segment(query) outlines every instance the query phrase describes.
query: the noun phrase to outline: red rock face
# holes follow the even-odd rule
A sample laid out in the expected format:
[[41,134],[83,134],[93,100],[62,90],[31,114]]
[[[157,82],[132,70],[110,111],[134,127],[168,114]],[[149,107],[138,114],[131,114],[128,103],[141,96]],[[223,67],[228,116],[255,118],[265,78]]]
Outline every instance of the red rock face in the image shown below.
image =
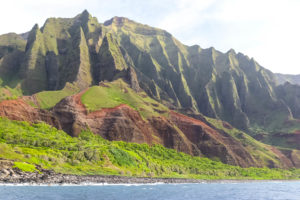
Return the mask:
[[150,128],[146,122],[142,119],[138,112],[126,105],[120,105],[114,108],[107,108],[99,110],[94,112],[88,113],[84,106],[81,102],[80,99],[82,93],[66,98],[59,103],[53,108],[52,112],[59,120],[64,131],[68,133],[73,136],[78,136],[81,130],[89,128],[91,130],[96,134],[100,135],[106,139],[111,140],[120,140],[128,142],[145,143],[151,144],[156,141],[152,137],[152,132]]
[[[222,130],[218,130],[210,126],[200,119],[196,119],[171,111],[168,118],[161,116],[152,118],[147,120],[143,120],[139,113],[127,105],[120,105],[116,107],[103,109],[89,113],[81,101],[81,96],[85,91],[76,95],[67,97],[57,104],[51,111],[47,111],[35,108],[27,104],[23,99],[4,101],[0,102],[0,116],[4,116],[10,119],[22,121],[37,122],[43,121],[51,125],[62,129],[72,136],[78,136],[82,130],[88,129],[108,140],[119,140],[129,142],[153,144],[161,144],[168,148],[172,148],[195,156],[205,156],[209,158],[217,158],[225,163],[244,167],[248,167],[252,166],[261,167],[260,163],[255,161],[252,156],[241,143]],[[279,160],[283,163],[281,167],[291,167],[299,163],[298,154],[290,152],[289,156],[283,154],[274,147],[273,152],[277,155]]]
[[276,135],[279,139],[282,138],[284,138],[289,145],[294,147],[300,150],[300,133],[298,129],[297,131],[296,131],[292,134],[284,134],[284,133]]
[[289,156],[288,156],[291,160],[294,166],[294,167],[299,168],[300,168],[300,151],[298,150],[292,150]]
[[106,108],[94,112],[88,113],[80,100],[81,94],[65,98],[53,108],[52,112],[59,120],[63,129],[72,136],[77,136],[84,129],[88,128],[94,132],[109,140],[120,140],[128,142],[145,143],[149,144],[158,143],[170,148],[196,156],[203,155],[210,158],[219,158],[222,162],[234,165],[238,165],[243,167],[260,166],[254,162],[252,157],[241,144],[226,133],[221,133],[205,124],[204,122],[174,112],[170,112],[170,118],[160,117],[153,117],[147,121],[143,120],[138,112],[126,105],[120,105],[114,108]]
[[89,126],[93,132],[100,135],[105,138],[109,140],[120,140],[128,142],[145,143],[152,144],[154,141],[151,128],[141,117],[138,112],[126,105],[121,105],[114,108],[103,109],[99,111],[93,112],[87,115],[87,119]]
[[10,118],[8,119],[22,121],[26,121],[34,123],[43,121],[50,125],[55,126],[53,127],[61,128],[60,125],[59,121],[49,112],[48,111],[35,108],[29,105],[22,99],[19,99],[15,100],[7,100],[0,102],[0,116]]
[[[270,147],[270,148],[277,156],[281,162],[282,163],[284,164],[286,168],[290,168],[296,166],[298,165],[295,163],[293,163],[293,159],[292,154],[290,158],[289,158],[276,148],[274,147]],[[276,166],[271,165],[274,163],[270,162],[268,167],[272,168]]]
[[172,120],[176,125],[186,136],[192,143],[196,145],[199,150],[206,156],[210,158],[219,158],[222,162],[234,165],[238,165],[244,167],[257,166],[251,155],[247,151],[242,145],[241,143],[231,137],[231,136],[224,132],[220,132],[210,127],[202,121],[191,118],[184,115],[172,112],[170,114]]
[[[289,163],[289,167],[293,167],[300,168],[300,150],[292,149],[287,149],[280,151],[279,151],[275,148],[275,153],[277,154],[281,157],[283,157],[283,159],[280,160],[283,160],[287,163]],[[286,158],[287,158],[289,159],[286,160]],[[273,148],[274,148],[274,147],[270,147]]]
[[177,150],[178,151],[193,155],[201,155],[201,153],[197,147],[191,142],[189,140],[183,132],[175,126],[172,122],[168,120],[163,117],[156,117],[149,120],[149,123],[152,129],[156,136],[160,138],[161,144],[168,148],[172,148]]

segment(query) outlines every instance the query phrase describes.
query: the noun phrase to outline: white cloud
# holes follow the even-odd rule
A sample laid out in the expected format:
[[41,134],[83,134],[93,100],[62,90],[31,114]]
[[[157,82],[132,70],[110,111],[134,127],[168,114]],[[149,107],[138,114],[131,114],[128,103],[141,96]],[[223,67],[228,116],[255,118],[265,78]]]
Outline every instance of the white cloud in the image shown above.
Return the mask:
[[[264,66],[275,72],[288,73],[300,73],[300,64],[297,58],[299,53],[300,39],[300,27],[298,26],[300,17],[299,8],[300,10],[300,1],[288,0],[267,0],[261,1],[257,0],[247,1],[237,1],[235,0],[230,3],[225,4],[217,15],[214,16],[216,20],[235,23],[239,26],[242,27],[249,24],[250,29],[249,32],[242,32],[242,34],[250,39],[247,43],[241,42],[242,45],[235,44],[235,47],[254,58]],[[235,7],[239,9],[234,9]]]
[[297,58],[300,44],[300,28],[299,24],[300,14],[300,1],[296,0],[218,0],[195,1],[186,0],[175,0],[177,6],[175,10],[164,18],[159,25],[161,28],[165,28],[176,36],[182,41],[190,45],[195,44],[199,44],[203,47],[208,47],[213,46],[223,51],[233,48],[256,59],[260,63],[267,68],[275,72],[290,73],[300,73],[300,63]]
[[206,16],[204,11],[212,5],[215,1],[216,0],[203,0],[199,1],[189,0],[174,0],[173,2],[176,6],[173,12],[167,14],[161,21],[158,25],[160,28],[167,29],[170,33],[177,32],[188,31],[183,29],[192,29],[205,21]]
[[38,23],[41,27],[47,18],[52,17],[72,17],[77,14],[83,11],[86,5],[93,5],[97,0],[10,0],[1,2],[0,12],[1,24],[0,34],[8,32],[16,32],[18,33],[25,32],[31,29],[34,24]]

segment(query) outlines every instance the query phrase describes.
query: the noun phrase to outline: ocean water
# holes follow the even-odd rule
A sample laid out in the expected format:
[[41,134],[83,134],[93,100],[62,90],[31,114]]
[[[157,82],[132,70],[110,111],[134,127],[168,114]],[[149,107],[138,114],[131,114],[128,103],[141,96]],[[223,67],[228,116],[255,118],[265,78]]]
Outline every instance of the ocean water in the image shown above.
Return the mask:
[[94,185],[74,186],[70,185],[60,186],[14,186],[4,185],[0,186],[0,199],[3,200],[83,200],[300,200],[300,182],[294,181],[289,182],[268,182],[220,183],[182,184],[167,184],[145,185]]

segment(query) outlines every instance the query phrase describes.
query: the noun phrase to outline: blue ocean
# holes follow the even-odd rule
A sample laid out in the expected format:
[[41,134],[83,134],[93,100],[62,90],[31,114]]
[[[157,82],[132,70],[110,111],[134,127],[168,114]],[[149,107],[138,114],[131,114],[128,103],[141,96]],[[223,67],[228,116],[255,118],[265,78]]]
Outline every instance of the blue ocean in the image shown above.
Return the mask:
[[300,182],[295,181],[285,182],[276,182],[247,182],[229,183],[227,182],[191,184],[166,184],[144,185],[96,185],[74,186],[70,185],[60,186],[18,186],[4,185],[0,186],[0,199],[3,200],[300,200]]

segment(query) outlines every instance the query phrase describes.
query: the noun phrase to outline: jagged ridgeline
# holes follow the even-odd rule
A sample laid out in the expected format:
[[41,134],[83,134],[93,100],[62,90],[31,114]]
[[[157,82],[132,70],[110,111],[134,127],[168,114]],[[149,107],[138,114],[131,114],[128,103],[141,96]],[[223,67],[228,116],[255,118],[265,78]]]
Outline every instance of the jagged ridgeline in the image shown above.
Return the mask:
[[266,130],[274,130],[287,120],[292,120],[295,106],[289,107],[290,98],[281,98],[282,90],[278,93],[276,87],[276,76],[271,72],[263,68],[254,60],[232,50],[222,53],[213,48],[203,49],[198,46],[185,46],[166,31],[140,24],[125,18],[115,17],[104,23],[100,23],[86,11],[73,18],[49,18],[40,29],[36,24],[29,33],[21,35],[13,34],[0,35],[0,74],[3,86],[16,89],[27,95],[32,94],[45,90],[59,90],[64,88],[67,82],[72,83],[81,89],[97,84],[101,81],[111,81],[122,77],[137,90],[141,87],[150,96],[174,108],[192,112],[200,112],[210,117],[220,118],[229,122],[240,129],[248,130],[249,126],[262,128]]

